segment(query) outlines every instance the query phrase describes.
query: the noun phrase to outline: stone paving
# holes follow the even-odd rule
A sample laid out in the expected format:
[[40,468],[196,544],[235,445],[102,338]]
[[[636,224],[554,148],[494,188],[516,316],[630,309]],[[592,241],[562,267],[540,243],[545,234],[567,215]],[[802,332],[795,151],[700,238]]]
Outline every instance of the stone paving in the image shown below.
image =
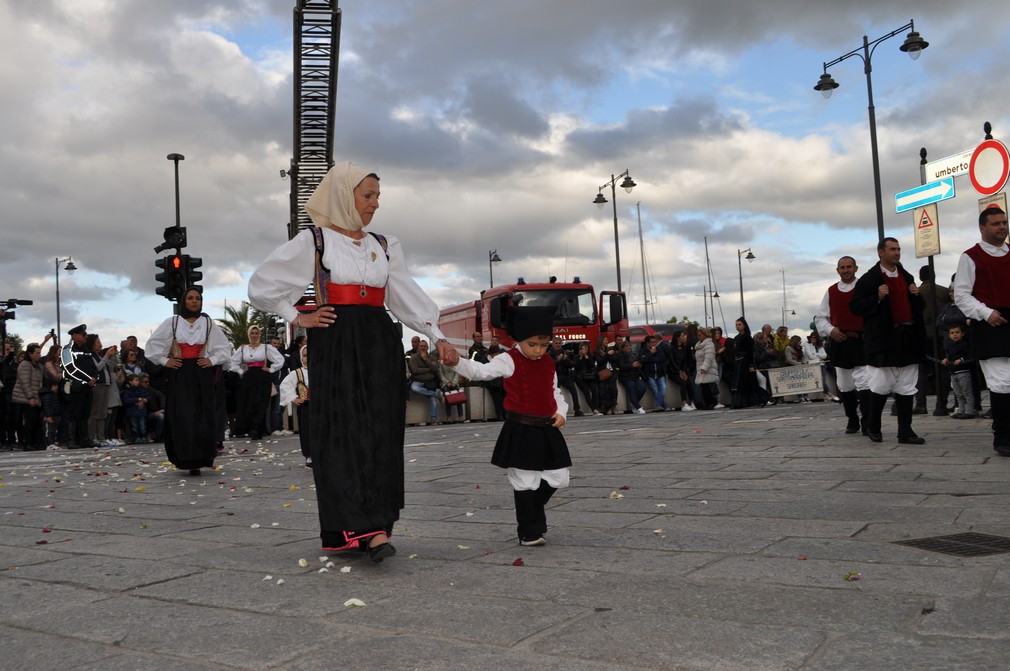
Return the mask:
[[194,477],[171,470],[157,444],[76,452],[0,453],[0,669],[254,669],[290,671],[324,669],[556,669],[562,671],[672,670],[1005,669],[1010,665],[1010,553],[968,559],[894,544],[898,541],[972,531],[1010,537],[1010,461],[994,455],[987,421],[916,415],[914,428],[928,440],[922,447],[896,444],[894,419],[885,416],[883,444],[844,434],[840,406],[817,403],[745,410],[577,418],[565,430],[575,462],[572,484],[550,503],[548,546],[521,549],[515,541],[512,499],[503,472],[487,463],[500,423],[407,428],[407,504],[395,534],[398,555],[377,566],[358,556],[321,555],[311,475],[303,466],[295,437],[256,443],[230,442],[216,472]]

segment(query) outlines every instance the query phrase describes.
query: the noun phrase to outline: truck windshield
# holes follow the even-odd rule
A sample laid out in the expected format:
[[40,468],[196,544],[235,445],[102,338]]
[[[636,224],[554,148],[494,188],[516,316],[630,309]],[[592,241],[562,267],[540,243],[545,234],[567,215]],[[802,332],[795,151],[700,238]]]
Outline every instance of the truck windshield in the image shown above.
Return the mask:
[[590,289],[526,289],[513,292],[513,300],[517,305],[526,306],[532,306],[553,305],[559,307],[554,321],[554,325],[588,325],[596,322],[596,312],[593,294]]

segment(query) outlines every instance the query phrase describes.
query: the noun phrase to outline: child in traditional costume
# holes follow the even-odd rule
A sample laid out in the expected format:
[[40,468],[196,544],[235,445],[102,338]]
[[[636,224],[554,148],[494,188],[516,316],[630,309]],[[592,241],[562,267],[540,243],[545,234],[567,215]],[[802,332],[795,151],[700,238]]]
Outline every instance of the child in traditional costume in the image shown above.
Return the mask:
[[495,446],[491,461],[495,465],[506,469],[514,491],[519,545],[540,546],[545,544],[544,534],[547,530],[545,506],[557,489],[568,486],[571,460],[566,442],[560,430],[566,423],[567,404],[559,390],[553,358],[545,355],[551,343],[553,318],[557,308],[551,306],[510,307],[506,319],[506,330],[516,342],[516,347],[484,364],[466,359],[445,362],[471,381],[504,378],[505,400],[505,421]]

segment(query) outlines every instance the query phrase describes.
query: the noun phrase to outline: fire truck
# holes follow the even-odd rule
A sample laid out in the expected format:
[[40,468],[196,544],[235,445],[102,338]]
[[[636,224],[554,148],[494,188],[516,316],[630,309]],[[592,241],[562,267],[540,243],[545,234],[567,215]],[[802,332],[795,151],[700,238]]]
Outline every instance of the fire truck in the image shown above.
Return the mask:
[[601,291],[598,300],[592,285],[581,283],[577,277],[573,283],[527,283],[520,277],[516,284],[503,285],[482,291],[479,299],[441,310],[438,325],[449,341],[459,351],[465,353],[471,344],[473,332],[481,332],[485,343],[493,336],[497,336],[504,347],[512,347],[514,342],[505,331],[504,316],[509,306],[556,306],[553,335],[573,345],[587,341],[594,350],[600,335],[612,340],[615,335],[627,336],[629,331],[625,296],[623,292]]

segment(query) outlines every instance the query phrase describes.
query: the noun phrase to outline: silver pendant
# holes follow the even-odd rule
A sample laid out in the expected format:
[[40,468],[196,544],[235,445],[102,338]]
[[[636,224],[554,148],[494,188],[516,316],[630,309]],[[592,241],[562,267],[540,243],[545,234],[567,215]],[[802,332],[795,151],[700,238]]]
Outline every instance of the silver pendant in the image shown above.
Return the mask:
[[367,290],[366,290],[363,285],[359,292],[360,297],[366,297],[367,295]]

